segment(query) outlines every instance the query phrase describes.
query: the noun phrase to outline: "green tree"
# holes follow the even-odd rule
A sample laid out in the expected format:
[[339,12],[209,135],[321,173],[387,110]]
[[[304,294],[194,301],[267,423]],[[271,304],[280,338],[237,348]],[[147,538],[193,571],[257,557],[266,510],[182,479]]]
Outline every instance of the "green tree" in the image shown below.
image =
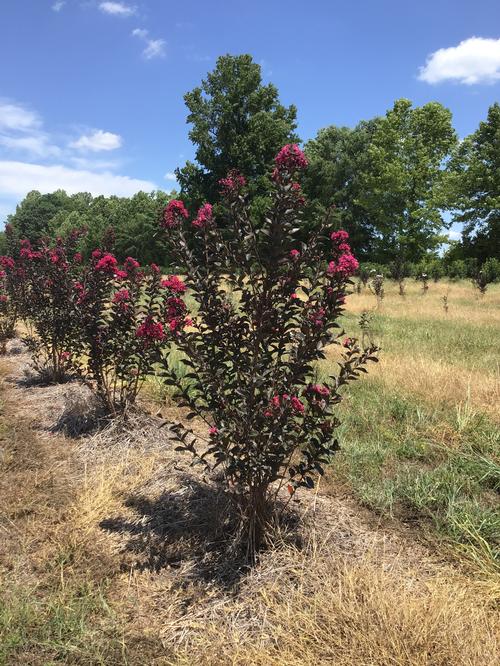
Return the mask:
[[480,265],[490,257],[500,257],[500,104],[496,103],[489,107],[486,121],[481,122],[477,130],[461,142],[450,162],[447,182],[451,205],[454,209],[453,221],[463,223],[462,243],[454,248],[456,254],[466,258],[476,258]]
[[22,202],[16,208],[16,212],[8,216],[7,220],[12,226],[13,230],[17,237],[22,238],[28,238],[33,243],[42,237],[50,234],[50,224],[53,217],[60,211],[66,209],[70,209],[70,197],[62,190],[58,190],[52,193],[46,195],[34,190],[29,192]]
[[218,200],[218,179],[225,177],[229,169],[237,169],[249,179],[254,193],[265,192],[266,175],[275,155],[284,144],[299,141],[294,132],[296,125],[296,110],[295,106],[285,107],[280,103],[277,89],[273,84],[262,85],[261,67],[253,61],[250,55],[226,55],[218,58],[215,69],[209,73],[201,85],[185,95],[184,99],[189,111],[187,122],[193,124],[188,136],[196,147],[196,164],[188,161],[184,167],[175,171],[182,192],[193,206],[207,200],[213,202]]
[[359,204],[361,193],[360,173],[367,170],[368,149],[378,124],[378,119],[361,122],[354,128],[330,126],[320,130],[316,138],[306,144],[305,149],[309,165],[303,180],[303,188],[309,203],[307,218],[310,222],[324,218],[328,210],[333,227],[346,229],[349,233],[353,247],[360,258],[368,258],[375,239],[376,229],[374,221],[370,216],[370,211]]
[[393,263],[393,275],[402,280],[405,274],[408,262],[416,262],[443,242],[442,230],[446,225],[442,215],[442,202],[440,197],[444,163],[456,143],[456,135],[451,123],[451,112],[436,101],[414,109],[410,100],[400,99],[378,122],[370,143],[360,180],[358,204],[363,207],[377,230],[374,246],[374,259]]

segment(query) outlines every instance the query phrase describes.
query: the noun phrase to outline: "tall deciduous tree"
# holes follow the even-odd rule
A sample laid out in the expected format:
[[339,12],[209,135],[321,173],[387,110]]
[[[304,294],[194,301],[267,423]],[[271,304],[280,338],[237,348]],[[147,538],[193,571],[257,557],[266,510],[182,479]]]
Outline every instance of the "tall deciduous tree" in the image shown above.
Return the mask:
[[477,259],[480,264],[490,257],[500,257],[500,105],[496,103],[489,108],[486,121],[481,122],[477,130],[460,143],[450,163],[448,182],[451,202],[454,209],[454,221],[464,224],[460,250],[463,256]]
[[360,122],[355,128],[330,126],[320,130],[316,138],[306,144],[305,151],[310,164],[303,180],[303,189],[310,203],[307,216],[310,221],[322,219],[326,212],[330,209],[330,218],[334,227],[347,229],[352,243],[359,257],[364,258],[369,256],[376,235],[376,227],[369,211],[358,203],[361,193],[360,173],[367,170],[368,148],[378,124],[378,119]]
[[218,58],[215,68],[200,85],[184,96],[189,112],[187,122],[193,124],[188,136],[196,147],[196,164],[189,162],[175,172],[182,191],[193,205],[205,200],[216,201],[219,195],[218,181],[232,169],[236,169],[245,174],[256,193],[265,191],[265,175],[269,170],[274,156],[283,145],[299,139],[294,133],[296,126],[296,106],[285,107],[279,102],[278,89],[272,84],[262,85],[261,67],[253,61],[250,55],[226,55]]
[[360,195],[358,201],[376,227],[377,235],[374,249],[376,258],[383,261],[391,261],[396,265],[395,274],[400,270],[404,276],[404,265],[409,261],[417,261],[428,251],[436,248],[443,240],[442,231],[445,226],[439,194],[445,161],[456,142],[456,135],[451,123],[451,112],[436,101],[414,109],[410,100],[400,99],[395,102],[394,106],[378,123],[368,148],[367,159],[360,177]]

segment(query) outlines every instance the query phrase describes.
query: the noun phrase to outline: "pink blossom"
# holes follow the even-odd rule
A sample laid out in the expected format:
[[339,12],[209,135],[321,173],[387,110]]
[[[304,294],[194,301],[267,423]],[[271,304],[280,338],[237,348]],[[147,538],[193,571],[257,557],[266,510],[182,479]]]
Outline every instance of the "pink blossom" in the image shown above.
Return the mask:
[[83,259],[82,254],[78,252],[76,253],[75,253],[73,257],[73,261],[76,263],[81,263]]
[[2,303],[6,303],[8,300],[8,296],[4,294],[0,295],[0,302]]
[[291,172],[305,169],[308,165],[308,161],[304,154],[300,149],[297,144],[288,144],[283,147],[275,158],[276,167],[279,171],[284,170]]
[[324,385],[315,384],[313,385],[309,385],[307,389],[307,393],[315,395],[324,398],[328,397],[330,395],[330,391],[328,387]]
[[173,293],[184,293],[186,290],[186,286],[184,282],[176,275],[172,275],[166,279],[162,280],[161,285],[164,288],[170,289]]
[[296,249],[292,249],[289,254],[290,254],[291,259],[294,261],[298,260],[298,259],[300,256],[300,252]]
[[143,338],[146,342],[153,341],[162,341],[164,338],[164,331],[163,326],[161,322],[154,322],[151,316],[149,316],[141,323],[136,332],[136,337]]
[[214,426],[209,429],[209,434],[212,436],[214,436],[218,434],[218,432],[219,432],[217,427]]
[[9,256],[1,256],[0,259],[0,264],[3,268],[8,269],[13,269],[15,266],[15,262],[13,258]]
[[308,316],[309,321],[317,328],[323,327],[325,322],[325,315],[326,313],[324,308],[319,308],[310,312]]
[[168,229],[176,227],[180,225],[182,221],[188,218],[188,213],[183,202],[179,200],[171,200],[164,209],[161,226]]
[[332,241],[333,241],[338,244],[343,243],[347,241],[349,237],[349,234],[344,230],[337,230],[339,231],[332,232],[330,237]]
[[197,216],[192,222],[193,226],[200,229],[205,228],[213,221],[213,214],[212,205],[208,203],[204,203],[198,211]]
[[124,279],[128,277],[128,275],[127,271],[115,268],[114,273],[115,277],[119,279]]
[[166,317],[171,331],[174,332],[180,329],[186,325],[189,325],[187,319],[184,315],[187,308],[183,300],[178,297],[172,296],[166,300]]
[[130,300],[130,292],[127,288],[123,288],[115,292],[115,293],[112,300],[113,303],[123,303]]
[[279,409],[280,405],[280,396],[276,395],[271,399],[270,405],[274,408],[277,409]]
[[140,266],[139,262],[133,258],[131,257],[127,257],[124,263],[124,267],[127,271],[131,271],[139,268]]
[[107,253],[96,263],[95,268],[98,272],[99,271],[110,273],[114,273],[118,262],[115,257],[111,253]]
[[91,255],[93,259],[98,259],[102,257],[102,252],[100,249],[97,249],[93,250]]
[[221,187],[220,188],[220,195],[227,196],[239,192],[246,183],[245,178],[236,170],[234,169],[229,171],[226,177],[219,180],[218,183]]
[[351,254],[344,254],[339,257],[337,261],[333,261],[329,262],[327,272],[331,275],[335,275],[344,278],[352,276],[359,267],[359,264],[355,257]]
[[290,399],[290,403],[294,411],[301,413],[305,412],[304,411],[304,406],[300,399],[296,396],[292,396]]
[[158,265],[154,263],[151,263],[150,266],[151,272],[155,274],[158,274],[160,271],[160,269]]

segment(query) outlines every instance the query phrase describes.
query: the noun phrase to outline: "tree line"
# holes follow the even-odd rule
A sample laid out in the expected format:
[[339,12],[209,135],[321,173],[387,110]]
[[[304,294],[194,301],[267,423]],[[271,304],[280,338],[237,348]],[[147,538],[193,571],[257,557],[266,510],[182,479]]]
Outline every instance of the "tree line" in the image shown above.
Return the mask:
[[[459,142],[450,110],[435,101],[416,108],[408,99],[398,99],[385,115],[361,122],[353,128],[332,125],[322,129],[304,146],[309,168],[302,184],[306,202],[303,224],[304,234],[324,216],[334,227],[347,229],[360,260],[389,266],[393,277],[404,276],[412,265],[438,260],[438,249],[448,240],[446,231],[455,221],[462,224],[461,240],[451,243],[444,257],[444,265],[462,266],[465,273],[500,258],[500,104],[493,104],[475,132]],[[196,149],[194,161],[175,171],[181,189],[177,195],[191,211],[207,200],[217,207],[220,198],[218,181],[234,168],[246,176],[255,218],[265,208],[271,189],[269,174],[274,157],[282,145],[301,142],[296,132],[297,108],[281,104],[276,86],[262,83],[261,68],[249,55],[219,57],[216,66],[196,88],[185,95],[190,138]],[[139,193],[131,197],[93,197],[86,192],[70,196],[63,191],[44,194],[30,192],[8,219],[14,234],[31,240],[64,235],[72,228],[87,228],[81,250],[87,254],[104,243],[107,235],[113,235],[114,249],[118,257],[135,256],[141,261],[165,264],[166,248],[155,233],[158,217],[171,195],[164,192]]]

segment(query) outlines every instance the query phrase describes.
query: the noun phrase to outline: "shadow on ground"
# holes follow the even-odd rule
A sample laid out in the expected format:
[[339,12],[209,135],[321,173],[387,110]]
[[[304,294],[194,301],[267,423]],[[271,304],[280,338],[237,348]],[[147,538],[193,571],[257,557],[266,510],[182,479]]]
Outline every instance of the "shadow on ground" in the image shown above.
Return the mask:
[[[185,476],[179,480],[179,487],[176,491],[165,492],[153,500],[140,494],[130,495],[124,503],[134,513],[129,517],[120,517],[103,520],[100,524],[102,529],[126,536],[124,552],[132,557],[132,562],[127,556],[123,567],[128,570],[132,565],[140,570],[148,570],[157,573],[165,568],[181,569],[184,582],[197,581],[211,582],[227,588],[233,587],[249,570],[250,566],[244,540],[238,533],[238,514],[234,503],[220,485],[200,481],[189,476]],[[288,512],[279,538],[285,534],[287,544],[292,540],[298,544],[297,517]]]

